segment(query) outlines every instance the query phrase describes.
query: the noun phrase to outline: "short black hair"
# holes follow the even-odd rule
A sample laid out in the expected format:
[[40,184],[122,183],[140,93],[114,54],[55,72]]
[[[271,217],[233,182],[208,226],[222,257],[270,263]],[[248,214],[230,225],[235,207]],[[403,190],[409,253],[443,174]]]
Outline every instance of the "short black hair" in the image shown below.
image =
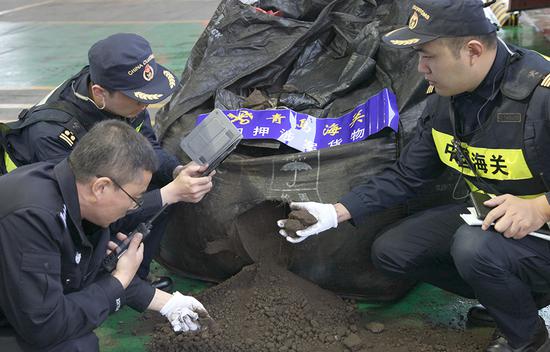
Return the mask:
[[488,49],[492,49],[496,48],[497,42],[497,35],[495,31],[491,33],[482,35],[474,36],[450,37],[445,37],[441,38],[443,42],[451,51],[456,58],[460,57],[460,51],[464,46],[468,42],[472,40],[476,40],[480,42],[485,45]]
[[126,123],[115,119],[99,122],[92,127],[78,143],[69,156],[69,163],[77,181],[85,182],[99,175],[111,177],[121,184],[131,183],[141,176],[141,171],[155,172],[157,167],[156,155],[150,142]]

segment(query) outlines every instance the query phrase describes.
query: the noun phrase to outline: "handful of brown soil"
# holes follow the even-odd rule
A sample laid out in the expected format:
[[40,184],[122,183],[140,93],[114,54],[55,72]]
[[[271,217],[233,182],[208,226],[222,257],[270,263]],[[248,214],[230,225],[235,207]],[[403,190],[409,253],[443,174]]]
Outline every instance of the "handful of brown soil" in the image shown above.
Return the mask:
[[302,230],[308,227],[317,223],[317,219],[311,213],[306,210],[294,210],[289,213],[288,219],[285,224],[284,228],[288,235],[294,238],[298,237],[296,231]]

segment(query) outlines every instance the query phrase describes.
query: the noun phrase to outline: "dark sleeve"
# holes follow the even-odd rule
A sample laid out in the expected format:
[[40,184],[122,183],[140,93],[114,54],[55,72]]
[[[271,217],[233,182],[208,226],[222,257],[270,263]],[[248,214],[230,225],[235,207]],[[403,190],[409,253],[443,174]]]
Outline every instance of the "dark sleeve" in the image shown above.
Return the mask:
[[[137,311],[141,312],[145,311],[150,304],[152,300],[155,293],[155,289],[147,282],[135,275],[133,279],[128,286],[125,291],[125,302],[128,306]],[[104,272],[96,278],[96,282],[97,280],[101,281],[106,279],[115,278],[109,273]],[[118,282],[117,278],[114,280]]]
[[426,109],[416,127],[415,135],[403,150],[399,158],[394,165],[384,170],[380,174],[369,179],[366,183],[356,186],[348,193],[342,197],[340,201],[349,211],[355,224],[361,223],[365,216],[402,203],[416,195],[422,186],[435,179],[445,170],[445,166],[440,160],[432,136],[432,123],[431,118]]
[[140,131],[151,143],[156,153],[159,163],[159,167],[153,176],[152,183],[164,186],[173,180],[172,174],[174,169],[180,164],[180,161],[173,155],[163,149],[158,141],[151,125],[150,118],[148,112],[144,111],[146,115],[141,126]]
[[[25,144],[23,147],[29,155],[24,158],[27,163],[31,163],[43,161],[59,162],[68,156],[72,150],[73,146],[63,140],[58,136],[64,131],[64,127],[54,122],[38,122],[25,128],[20,138],[21,142]],[[61,110],[59,114],[64,114]]]
[[0,266],[2,270],[0,277],[0,305],[7,319],[17,332],[29,343],[37,347],[48,347],[69,339],[74,339],[92,332],[113,312],[125,304],[125,293],[123,287],[117,279],[109,275],[98,280],[79,291],[64,294],[61,279],[61,242],[70,238],[62,222],[58,220],[56,215],[42,209],[27,209],[10,214],[0,220]]
[[126,304],[133,309],[139,312],[145,311],[151,302],[154,296],[155,292],[155,288],[152,287],[151,284],[142,279],[135,275],[134,278],[126,289],[125,293],[126,295]]

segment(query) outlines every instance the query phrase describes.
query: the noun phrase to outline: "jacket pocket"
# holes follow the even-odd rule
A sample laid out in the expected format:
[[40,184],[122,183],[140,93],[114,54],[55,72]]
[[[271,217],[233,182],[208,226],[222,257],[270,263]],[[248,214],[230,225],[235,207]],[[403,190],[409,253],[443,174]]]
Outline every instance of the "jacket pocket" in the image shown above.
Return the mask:
[[21,273],[19,290],[21,299],[24,304],[22,308],[26,311],[38,311],[49,310],[58,299],[57,294],[63,294],[59,291],[60,283],[60,255],[57,253],[23,253],[21,265]]

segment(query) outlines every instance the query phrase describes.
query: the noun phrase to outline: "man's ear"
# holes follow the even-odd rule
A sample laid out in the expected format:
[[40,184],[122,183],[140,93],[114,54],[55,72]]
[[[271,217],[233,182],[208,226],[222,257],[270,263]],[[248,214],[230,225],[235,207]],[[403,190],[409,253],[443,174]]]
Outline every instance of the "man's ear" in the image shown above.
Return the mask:
[[486,49],[484,45],[484,44],[477,40],[472,40],[468,41],[465,47],[466,53],[468,55],[470,62],[471,65],[475,64],[484,53],[485,53]]
[[91,87],[92,92],[94,97],[100,97],[105,98],[105,96],[107,93],[107,92],[104,88],[97,84],[93,84]]
[[100,177],[93,181],[92,181],[91,185],[91,189],[93,197],[95,202],[99,201],[104,198],[107,194],[108,189],[113,185],[112,181],[107,177]]

